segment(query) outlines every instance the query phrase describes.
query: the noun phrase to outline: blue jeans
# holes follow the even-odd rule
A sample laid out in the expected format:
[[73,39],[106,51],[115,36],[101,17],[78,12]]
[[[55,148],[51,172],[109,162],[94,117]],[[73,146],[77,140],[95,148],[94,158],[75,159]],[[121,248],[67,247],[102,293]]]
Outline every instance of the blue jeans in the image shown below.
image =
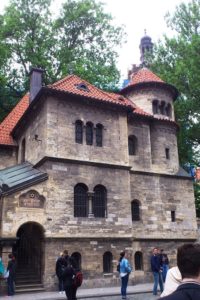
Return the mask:
[[7,286],[8,296],[10,296],[14,295],[15,291],[14,290],[14,278],[11,276],[10,275],[7,279]]
[[161,293],[162,291],[163,293],[163,285],[162,276],[160,272],[153,272],[154,279],[153,294],[153,295],[157,295],[157,294],[158,282],[159,284]]
[[169,265],[167,264],[163,264],[163,270],[162,274],[163,282],[165,282],[167,273],[169,269]]
[[129,275],[128,273],[127,275],[126,275],[123,277],[121,277],[121,294],[123,299],[126,299],[126,292],[128,283]]
[[58,276],[59,286],[59,291],[64,291],[64,283],[63,278],[59,277]]

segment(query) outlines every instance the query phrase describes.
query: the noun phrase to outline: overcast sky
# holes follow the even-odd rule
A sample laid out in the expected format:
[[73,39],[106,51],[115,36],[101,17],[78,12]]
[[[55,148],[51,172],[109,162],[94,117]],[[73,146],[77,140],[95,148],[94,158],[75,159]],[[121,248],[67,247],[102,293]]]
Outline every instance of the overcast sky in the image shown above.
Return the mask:
[[[162,37],[164,33],[170,35],[174,34],[166,27],[164,17],[167,12],[174,12],[177,5],[183,2],[188,4],[189,0],[102,0],[105,4],[105,11],[111,13],[115,20],[118,25],[123,24],[125,25],[125,30],[127,34],[127,42],[120,51],[120,55],[118,65],[121,71],[123,77],[126,77],[128,68],[129,69],[133,63],[139,63],[139,59],[140,55],[139,50],[140,39],[144,34],[144,29],[146,29],[148,35],[152,37],[152,41],[155,42]],[[58,12],[61,4],[65,0],[53,0],[53,11],[54,13]],[[8,4],[9,0],[0,0],[0,11],[1,13],[6,4]]]

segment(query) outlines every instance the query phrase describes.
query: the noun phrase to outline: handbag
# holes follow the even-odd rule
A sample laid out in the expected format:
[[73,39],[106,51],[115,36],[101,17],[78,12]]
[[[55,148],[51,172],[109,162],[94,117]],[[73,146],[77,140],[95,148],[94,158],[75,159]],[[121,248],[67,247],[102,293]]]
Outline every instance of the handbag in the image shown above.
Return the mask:
[[3,278],[7,279],[9,276],[9,270],[8,270],[4,272]]

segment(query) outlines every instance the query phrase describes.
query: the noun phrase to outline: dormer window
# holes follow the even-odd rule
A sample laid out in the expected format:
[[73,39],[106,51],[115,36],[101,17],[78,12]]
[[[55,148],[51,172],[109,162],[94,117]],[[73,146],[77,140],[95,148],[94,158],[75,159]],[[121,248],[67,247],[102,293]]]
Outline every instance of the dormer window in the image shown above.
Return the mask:
[[89,89],[85,83],[79,83],[81,84],[77,84],[75,85],[77,89],[87,92],[89,92]]

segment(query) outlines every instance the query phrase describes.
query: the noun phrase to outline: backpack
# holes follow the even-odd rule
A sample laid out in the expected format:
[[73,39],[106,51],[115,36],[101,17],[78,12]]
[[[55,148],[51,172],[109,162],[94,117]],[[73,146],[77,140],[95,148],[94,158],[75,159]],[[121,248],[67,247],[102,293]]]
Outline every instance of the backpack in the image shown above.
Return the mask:
[[76,287],[80,287],[82,285],[83,279],[83,275],[81,271],[77,271],[79,272],[76,272],[74,279],[73,285]]

